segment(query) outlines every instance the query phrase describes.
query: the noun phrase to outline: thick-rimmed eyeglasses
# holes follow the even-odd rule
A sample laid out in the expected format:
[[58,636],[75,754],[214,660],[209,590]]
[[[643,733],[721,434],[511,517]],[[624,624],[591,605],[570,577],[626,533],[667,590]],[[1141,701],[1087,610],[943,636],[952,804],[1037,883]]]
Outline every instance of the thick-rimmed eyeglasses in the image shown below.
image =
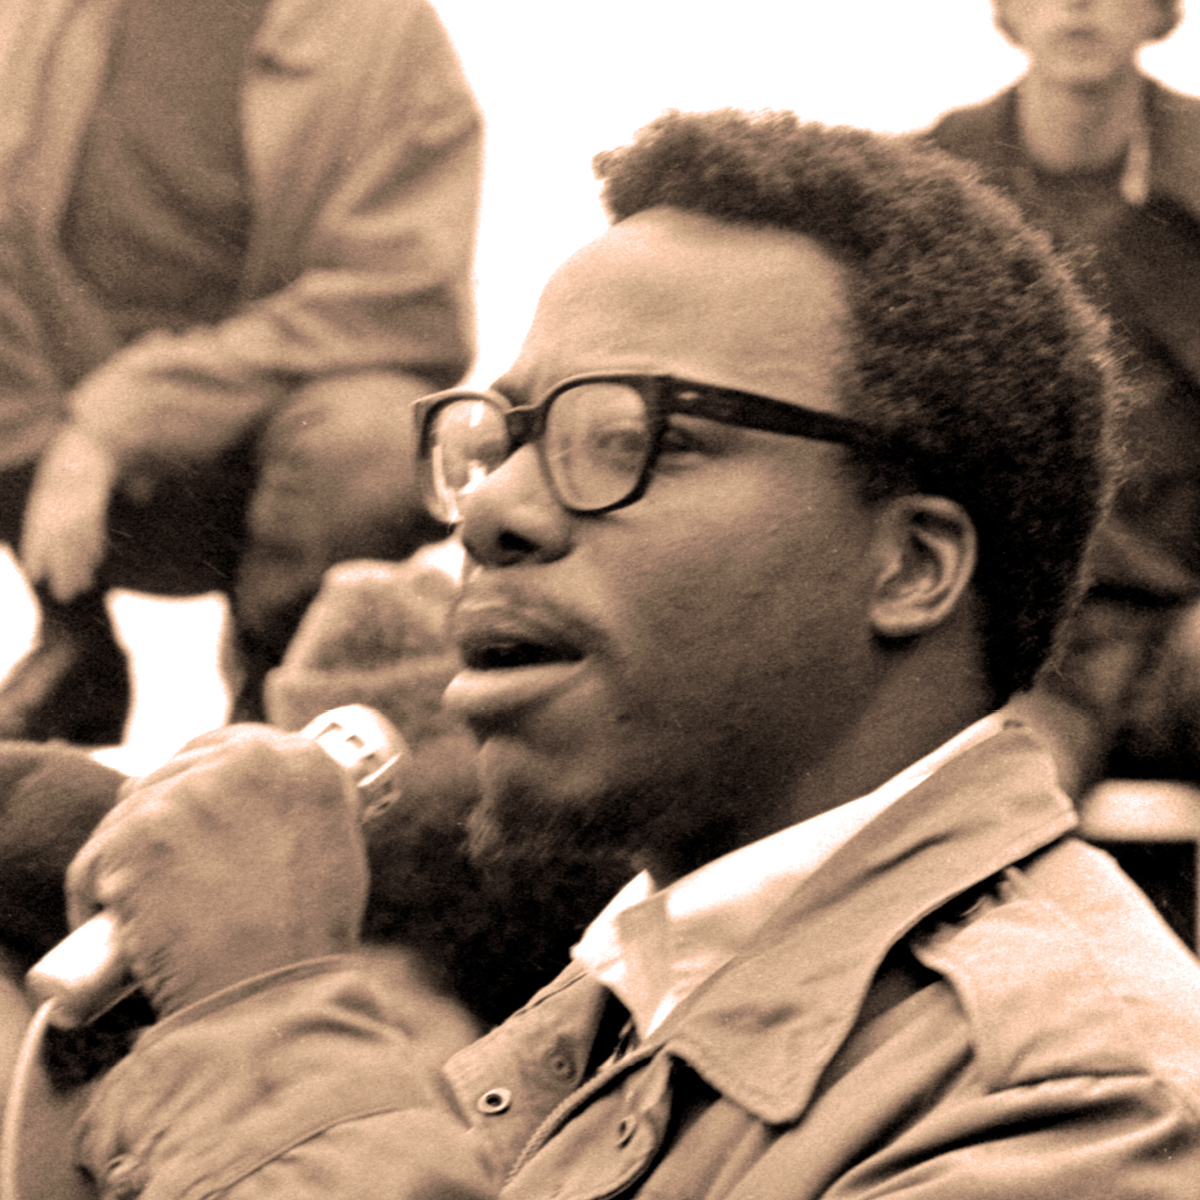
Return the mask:
[[885,449],[883,436],[861,421],[746,392],[682,380],[666,375],[598,372],[564,379],[536,404],[514,407],[500,394],[459,388],[431,395],[415,403],[419,454],[428,507],[435,518],[452,525],[461,519],[462,500],[524,444],[535,443],[543,476],[559,504],[574,514],[605,513],[641,499],[648,487],[672,414],[685,414],[752,429],[845,444],[876,454]]

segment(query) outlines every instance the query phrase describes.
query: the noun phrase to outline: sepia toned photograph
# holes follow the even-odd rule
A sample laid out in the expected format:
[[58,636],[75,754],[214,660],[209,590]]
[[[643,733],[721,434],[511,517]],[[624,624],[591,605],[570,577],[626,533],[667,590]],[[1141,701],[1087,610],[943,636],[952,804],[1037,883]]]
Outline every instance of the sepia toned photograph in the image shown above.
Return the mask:
[[725,7],[657,0],[0,0],[0,1200],[1199,1200],[1200,1174],[1200,16],[1185,0],[751,0]]

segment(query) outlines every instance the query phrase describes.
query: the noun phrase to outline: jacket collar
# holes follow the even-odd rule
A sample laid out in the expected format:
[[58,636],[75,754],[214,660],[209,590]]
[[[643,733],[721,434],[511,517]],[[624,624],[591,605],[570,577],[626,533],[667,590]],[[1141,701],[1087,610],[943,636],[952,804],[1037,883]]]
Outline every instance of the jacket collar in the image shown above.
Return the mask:
[[[1148,135],[1148,176],[1142,189],[1147,199],[1157,197],[1173,200],[1200,222],[1200,157],[1195,150],[1200,141],[1200,99],[1172,90],[1149,76],[1144,77],[1145,110]],[[1021,173],[1028,169],[1028,159],[1022,146],[1017,120],[1017,88],[1014,84],[987,100],[956,110],[945,117],[932,130],[934,141],[955,153],[964,155],[980,163],[996,183],[1019,189]]]
[[1150,138],[1150,194],[1166,196],[1181,204],[1196,221],[1200,222],[1200,145],[1200,99],[1177,92],[1152,79],[1147,79],[1147,116]]
[[[1077,822],[1069,800],[1056,785],[1052,761],[1032,735],[1014,721],[993,737],[963,752],[891,806],[797,888],[746,953],[732,961],[676,1009],[657,1031],[614,1069],[627,1071],[662,1050],[687,1062],[715,1088],[768,1124],[798,1119],[821,1076],[853,1026],[877,970],[890,949],[922,921],[965,892],[1069,832]],[[528,1078],[552,1045],[586,1059],[609,993],[575,963],[510,1020],[448,1063],[447,1074],[465,1111],[470,1112],[481,1088],[507,1076]],[[555,1120],[612,1076],[609,1069],[574,1096],[564,1089]],[[533,1130],[514,1132],[516,1149]]]
[[1069,800],[1057,787],[1049,758],[1030,734],[1012,722],[1001,733],[961,754],[896,803],[849,842],[823,868],[799,886],[748,953],[733,962],[670,1017],[652,1040],[687,1061],[713,1086],[769,1123],[792,1121],[803,1112],[822,1073],[849,1033],[885,954],[913,928],[962,893],[1069,832],[1077,823]]

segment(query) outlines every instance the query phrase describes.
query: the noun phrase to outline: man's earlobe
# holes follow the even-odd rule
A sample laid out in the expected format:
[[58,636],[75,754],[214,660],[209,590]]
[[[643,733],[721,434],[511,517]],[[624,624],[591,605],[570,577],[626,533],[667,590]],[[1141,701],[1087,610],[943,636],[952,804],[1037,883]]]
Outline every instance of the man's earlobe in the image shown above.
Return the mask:
[[977,557],[977,539],[973,522],[961,505],[945,497],[917,494],[903,496],[887,503],[878,530],[881,569],[878,574],[872,616],[875,633],[884,638],[909,638],[942,624],[957,607],[973,576]]

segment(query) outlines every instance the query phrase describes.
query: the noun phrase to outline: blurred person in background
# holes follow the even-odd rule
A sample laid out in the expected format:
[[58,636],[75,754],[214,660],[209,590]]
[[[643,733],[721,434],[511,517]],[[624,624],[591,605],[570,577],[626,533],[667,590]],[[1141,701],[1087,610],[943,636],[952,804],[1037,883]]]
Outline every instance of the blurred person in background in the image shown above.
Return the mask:
[[129,668],[111,626],[104,596],[115,585],[167,596],[223,591],[231,600],[240,691],[234,715],[261,716],[261,679],[278,661],[326,566],[349,557],[401,558],[439,534],[404,477],[411,457],[408,400],[462,377],[474,352],[470,279],[480,175],[480,115],[441,24],[426,0],[11,0],[0,18],[0,394],[0,538],[16,548],[40,609],[39,637],[0,687],[0,736],[104,746],[121,742],[130,700]]
[[940,146],[980,165],[987,180],[1009,194],[1074,260],[1093,295],[1109,313],[1141,396],[1127,424],[1131,469],[1096,547],[1090,595],[1070,629],[1067,652],[1058,670],[1047,673],[1030,704],[1063,739],[1064,783],[1077,795],[1103,775],[1166,777],[1200,782],[1200,634],[1196,605],[1200,590],[1200,100],[1174,92],[1141,71],[1138,55],[1145,46],[1170,36],[1183,16],[1180,0],[993,0],[994,21],[1007,39],[1026,53],[1029,68],[1015,84],[989,100],[945,114],[928,135]]

